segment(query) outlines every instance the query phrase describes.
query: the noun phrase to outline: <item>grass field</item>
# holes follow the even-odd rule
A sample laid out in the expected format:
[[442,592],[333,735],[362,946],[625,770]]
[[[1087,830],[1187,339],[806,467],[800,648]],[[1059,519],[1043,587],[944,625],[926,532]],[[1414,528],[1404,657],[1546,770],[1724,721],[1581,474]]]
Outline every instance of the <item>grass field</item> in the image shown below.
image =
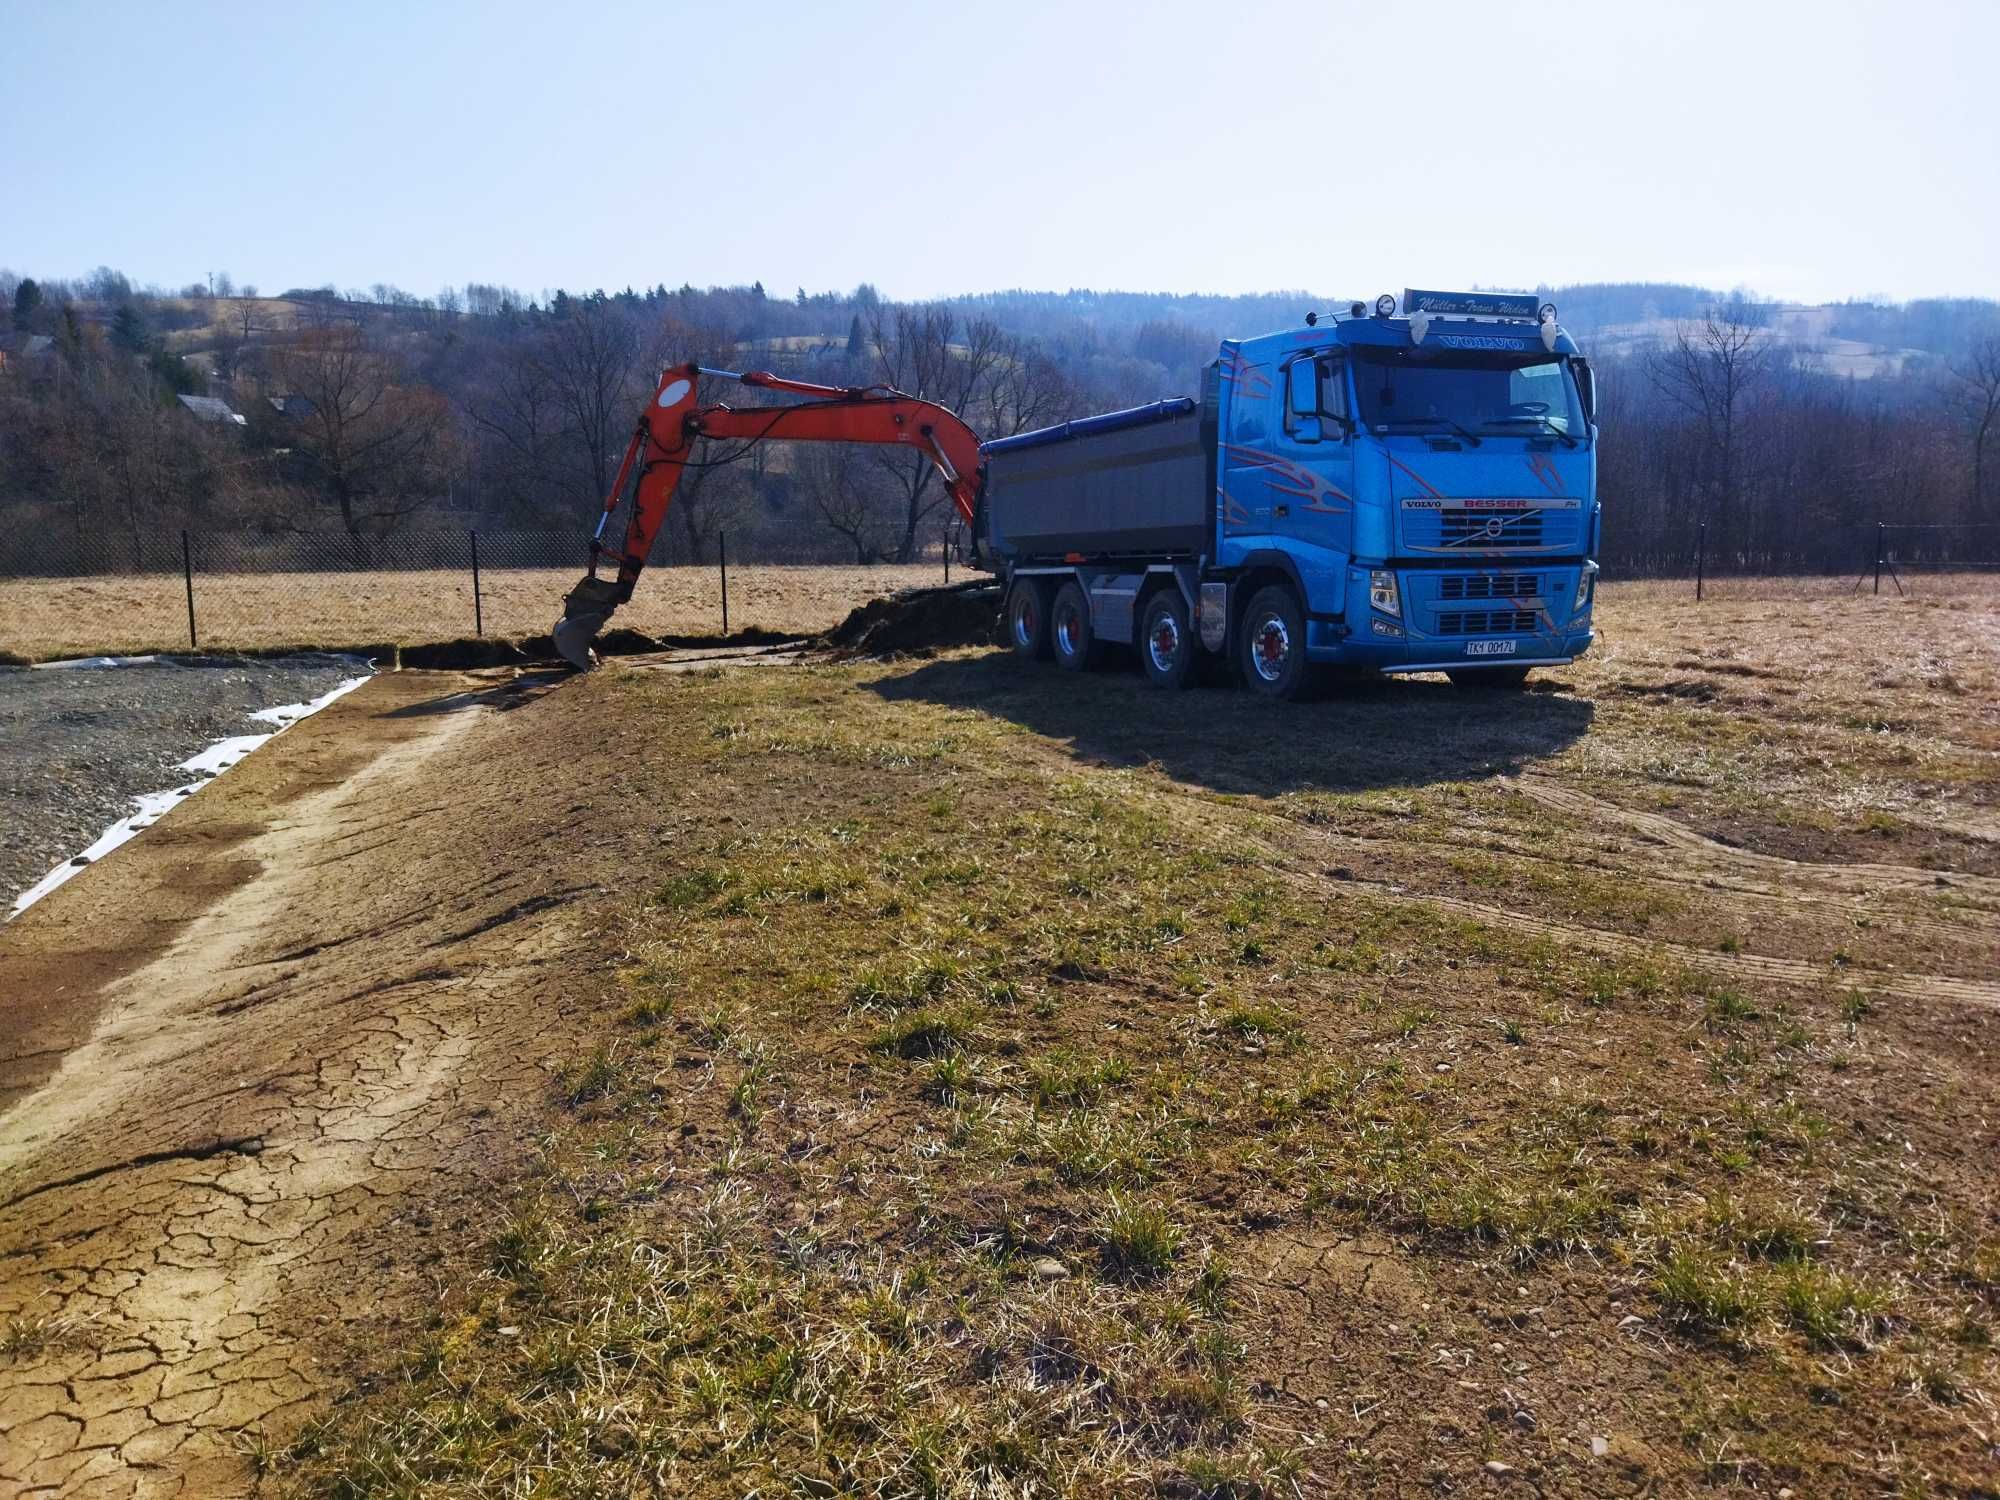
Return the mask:
[[2000,1078],[2000,595],[1693,601],[1608,588],[1600,654],[1512,696],[1412,680],[1281,708],[1217,689],[1167,697],[1122,674],[1080,681],[997,654],[673,675],[619,665],[505,716],[543,744],[540,795],[570,802],[615,789],[622,843],[603,846],[608,899],[580,964],[602,972],[601,1002],[546,1085],[543,1142],[527,1189],[447,1250],[427,1331],[268,1465],[279,1487],[321,1494],[1030,1495],[1563,1494],[1991,1495],[2000,1375]]
[[[194,582],[197,636],[203,649],[267,650],[290,646],[330,649],[416,644],[469,637],[475,632],[474,599],[469,571],[381,571],[355,573],[223,574],[197,576]],[[84,579],[0,579],[0,650],[33,660],[188,649],[187,596],[180,576],[104,576]],[[809,633],[832,626],[858,605],[895,589],[941,582],[942,570],[935,564],[879,567],[748,565],[729,569],[730,628]],[[715,635],[722,630],[720,573],[714,568],[664,567],[648,570],[631,604],[620,610],[615,623],[650,634]],[[487,635],[521,637],[547,632],[581,569],[495,569],[482,573],[483,626]]]

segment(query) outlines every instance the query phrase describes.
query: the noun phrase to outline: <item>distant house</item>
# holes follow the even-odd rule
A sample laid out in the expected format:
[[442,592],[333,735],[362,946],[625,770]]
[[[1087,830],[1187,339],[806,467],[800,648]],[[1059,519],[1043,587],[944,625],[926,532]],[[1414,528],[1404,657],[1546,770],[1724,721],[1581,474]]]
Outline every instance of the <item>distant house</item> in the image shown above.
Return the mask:
[[27,371],[52,361],[55,355],[54,342],[52,336],[23,333],[15,333],[0,339],[0,369],[11,368]]
[[307,397],[296,395],[266,397],[271,408],[280,416],[290,421],[300,420],[311,415],[314,406]]
[[215,397],[179,395],[176,400],[198,419],[204,422],[231,424],[240,426],[247,425],[245,417],[232,410],[225,401]]

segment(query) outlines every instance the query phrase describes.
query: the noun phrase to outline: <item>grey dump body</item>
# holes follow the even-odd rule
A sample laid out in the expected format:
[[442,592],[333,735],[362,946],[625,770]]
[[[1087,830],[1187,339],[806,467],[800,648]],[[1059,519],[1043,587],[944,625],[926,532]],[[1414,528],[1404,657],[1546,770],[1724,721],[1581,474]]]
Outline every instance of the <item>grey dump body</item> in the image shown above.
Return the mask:
[[1080,554],[1096,557],[1179,555],[1196,557],[1213,549],[1214,491],[1199,410],[1184,399],[1093,418],[985,445],[984,534],[993,556],[1015,564]]

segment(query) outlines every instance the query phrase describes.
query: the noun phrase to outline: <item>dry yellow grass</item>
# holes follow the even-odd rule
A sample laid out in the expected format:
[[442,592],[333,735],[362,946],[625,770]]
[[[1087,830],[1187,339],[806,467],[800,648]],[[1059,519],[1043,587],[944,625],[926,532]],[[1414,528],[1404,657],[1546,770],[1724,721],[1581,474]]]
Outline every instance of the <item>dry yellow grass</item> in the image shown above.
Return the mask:
[[[401,571],[334,573],[213,574],[195,579],[196,626],[202,649],[266,650],[288,646],[339,649],[453,640],[475,633],[471,575],[461,570]],[[33,660],[188,649],[187,600],[180,577],[103,575],[83,579],[0,579],[0,650]],[[905,566],[747,565],[729,569],[730,627],[809,634],[828,629],[861,603],[896,590],[941,583],[940,567],[929,563]],[[714,567],[651,568],[615,624],[655,635],[712,636],[722,631],[720,579]],[[481,575],[485,635],[520,638],[549,630],[577,573],[570,569],[491,569]],[[1721,605],[1872,597],[1868,580],[1818,576],[1709,579],[1706,602]],[[1694,606],[1691,579],[1611,581],[1601,589],[1606,606]],[[1919,574],[1903,581],[1908,596],[1920,601],[1993,594],[2000,580],[1985,574]],[[1695,628],[1695,638],[1725,627],[1718,618]],[[1885,577],[1884,600],[1899,598]]]
[[[260,650],[289,646],[335,649],[450,640],[474,634],[474,604],[470,575],[462,570],[214,575],[195,579],[196,628],[201,648]],[[182,580],[177,576],[104,576],[75,579],[0,580],[0,649],[33,660],[188,649],[187,598]],[[802,634],[827,629],[861,603],[895,590],[941,582],[939,567],[925,566],[742,566],[729,569],[729,626]],[[722,627],[720,578],[714,567],[651,569],[615,623],[651,634],[718,635]],[[486,635],[524,637],[548,631],[577,575],[574,569],[487,570],[480,581]]]

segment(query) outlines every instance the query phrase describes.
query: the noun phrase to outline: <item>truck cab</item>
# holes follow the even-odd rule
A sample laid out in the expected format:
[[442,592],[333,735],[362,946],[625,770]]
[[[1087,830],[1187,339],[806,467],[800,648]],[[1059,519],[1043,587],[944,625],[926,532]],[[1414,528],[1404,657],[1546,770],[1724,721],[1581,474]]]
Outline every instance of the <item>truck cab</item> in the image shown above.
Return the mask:
[[1017,650],[1082,669],[1115,644],[1133,646],[1147,676],[1161,686],[1185,686],[1197,651],[1228,656],[1251,689],[1283,698],[1300,692],[1314,663],[1382,673],[1444,671],[1463,686],[1519,687],[1531,668],[1569,663],[1591,646],[1598,524],[1594,377],[1552,306],[1520,294],[1409,292],[1277,333],[1226,342],[1204,373],[1202,395],[1091,417],[983,445],[981,496],[973,530],[983,559],[1006,580],[1008,631]]
[[1301,597],[1306,659],[1390,672],[1447,671],[1464,683],[1516,684],[1529,667],[1567,663],[1590,647],[1598,530],[1592,376],[1573,340],[1533,297],[1413,291],[1325,323],[1225,344],[1206,377],[1217,435],[1217,541],[1211,568],[1220,575],[1283,575]]

